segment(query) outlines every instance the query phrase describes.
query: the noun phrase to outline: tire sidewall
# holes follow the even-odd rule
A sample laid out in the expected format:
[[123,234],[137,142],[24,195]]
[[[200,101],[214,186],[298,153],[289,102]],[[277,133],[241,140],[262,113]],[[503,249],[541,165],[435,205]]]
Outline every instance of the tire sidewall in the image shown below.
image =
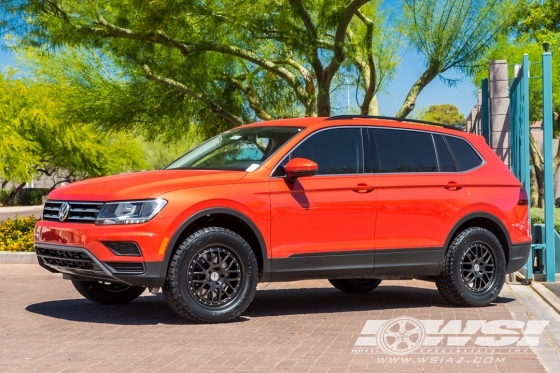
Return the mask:
[[[460,296],[471,305],[476,306],[484,306],[496,299],[503,286],[505,273],[505,256],[501,245],[495,236],[487,230],[477,230],[468,233],[460,242],[455,253],[454,274],[453,279],[456,283],[456,288]],[[464,283],[462,278],[461,263],[463,257],[470,246],[477,243],[484,244],[490,251],[494,259],[496,271],[494,275],[493,284],[483,292],[477,293],[470,291]]]
[[[175,280],[178,285],[177,290],[184,307],[191,313],[200,318],[207,321],[211,319],[217,322],[228,320],[237,316],[247,307],[252,300],[256,288],[257,280],[257,265],[255,257],[248,244],[239,236],[232,232],[224,231],[209,231],[201,234],[188,242],[184,250],[179,250],[177,261],[178,267],[175,273]],[[207,306],[200,303],[189,290],[187,279],[189,266],[195,257],[202,251],[211,247],[222,247],[231,251],[239,262],[243,277],[234,299],[225,305],[217,307]]]

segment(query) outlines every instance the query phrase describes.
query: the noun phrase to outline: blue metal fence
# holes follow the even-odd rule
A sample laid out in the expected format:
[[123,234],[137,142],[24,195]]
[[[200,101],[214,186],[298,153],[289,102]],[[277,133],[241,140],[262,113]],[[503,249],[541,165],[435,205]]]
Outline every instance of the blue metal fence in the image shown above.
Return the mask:
[[[535,253],[540,258],[539,263],[544,258],[544,269],[547,281],[555,281],[555,242],[554,219],[554,182],[552,144],[553,139],[552,118],[552,61],[550,53],[545,52],[542,56],[543,108],[543,147],[544,169],[544,209],[545,221],[543,234],[535,235],[530,256],[527,265],[527,279],[534,279],[533,271],[535,263]],[[510,86],[510,135],[511,167],[512,171],[529,193],[530,189],[530,155],[529,150],[530,144],[529,111],[529,69],[530,63],[527,54],[524,54],[521,66],[516,65],[514,78]]]

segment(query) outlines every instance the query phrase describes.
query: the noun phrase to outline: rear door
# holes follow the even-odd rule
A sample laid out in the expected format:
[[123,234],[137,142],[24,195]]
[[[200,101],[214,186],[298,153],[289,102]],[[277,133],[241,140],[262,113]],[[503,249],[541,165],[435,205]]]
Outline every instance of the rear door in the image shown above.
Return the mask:
[[435,274],[441,261],[444,243],[453,225],[458,219],[458,212],[469,203],[468,189],[463,187],[464,181],[462,174],[458,170],[445,141],[440,134],[405,129],[375,128],[370,130],[373,140],[372,148],[376,151],[379,164],[379,172],[376,176],[378,204],[375,245],[376,246],[375,269],[374,273],[387,274]]

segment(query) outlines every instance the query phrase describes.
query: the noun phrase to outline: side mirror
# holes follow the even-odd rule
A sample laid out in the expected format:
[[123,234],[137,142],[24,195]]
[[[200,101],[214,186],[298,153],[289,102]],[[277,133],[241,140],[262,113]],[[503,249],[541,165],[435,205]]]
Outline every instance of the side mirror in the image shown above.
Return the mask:
[[285,175],[285,180],[291,184],[295,183],[296,179],[303,176],[312,176],[318,173],[318,165],[314,162],[310,160],[303,158],[294,158],[287,163],[284,167]]

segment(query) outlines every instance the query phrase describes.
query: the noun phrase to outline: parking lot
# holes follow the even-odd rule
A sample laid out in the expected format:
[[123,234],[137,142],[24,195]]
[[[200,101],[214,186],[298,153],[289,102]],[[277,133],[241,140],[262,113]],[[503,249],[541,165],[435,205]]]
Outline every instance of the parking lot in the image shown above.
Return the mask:
[[166,305],[161,295],[155,296],[147,292],[137,300],[124,306],[101,306],[82,299],[69,282],[34,265],[0,265],[0,372],[288,372],[370,372],[377,371],[440,372],[467,371],[488,372],[543,372],[544,368],[530,348],[487,349],[468,342],[460,352],[423,349],[404,357],[355,347],[367,320],[388,320],[395,317],[406,316],[422,320],[443,320],[443,326],[450,320],[512,320],[511,307],[520,306],[506,285],[497,304],[484,308],[453,308],[442,299],[432,283],[414,280],[402,281],[385,281],[373,293],[362,295],[350,295],[334,290],[327,281],[307,281],[284,283],[260,284],[255,299],[244,315],[235,322],[225,324],[197,325],[176,316]]

